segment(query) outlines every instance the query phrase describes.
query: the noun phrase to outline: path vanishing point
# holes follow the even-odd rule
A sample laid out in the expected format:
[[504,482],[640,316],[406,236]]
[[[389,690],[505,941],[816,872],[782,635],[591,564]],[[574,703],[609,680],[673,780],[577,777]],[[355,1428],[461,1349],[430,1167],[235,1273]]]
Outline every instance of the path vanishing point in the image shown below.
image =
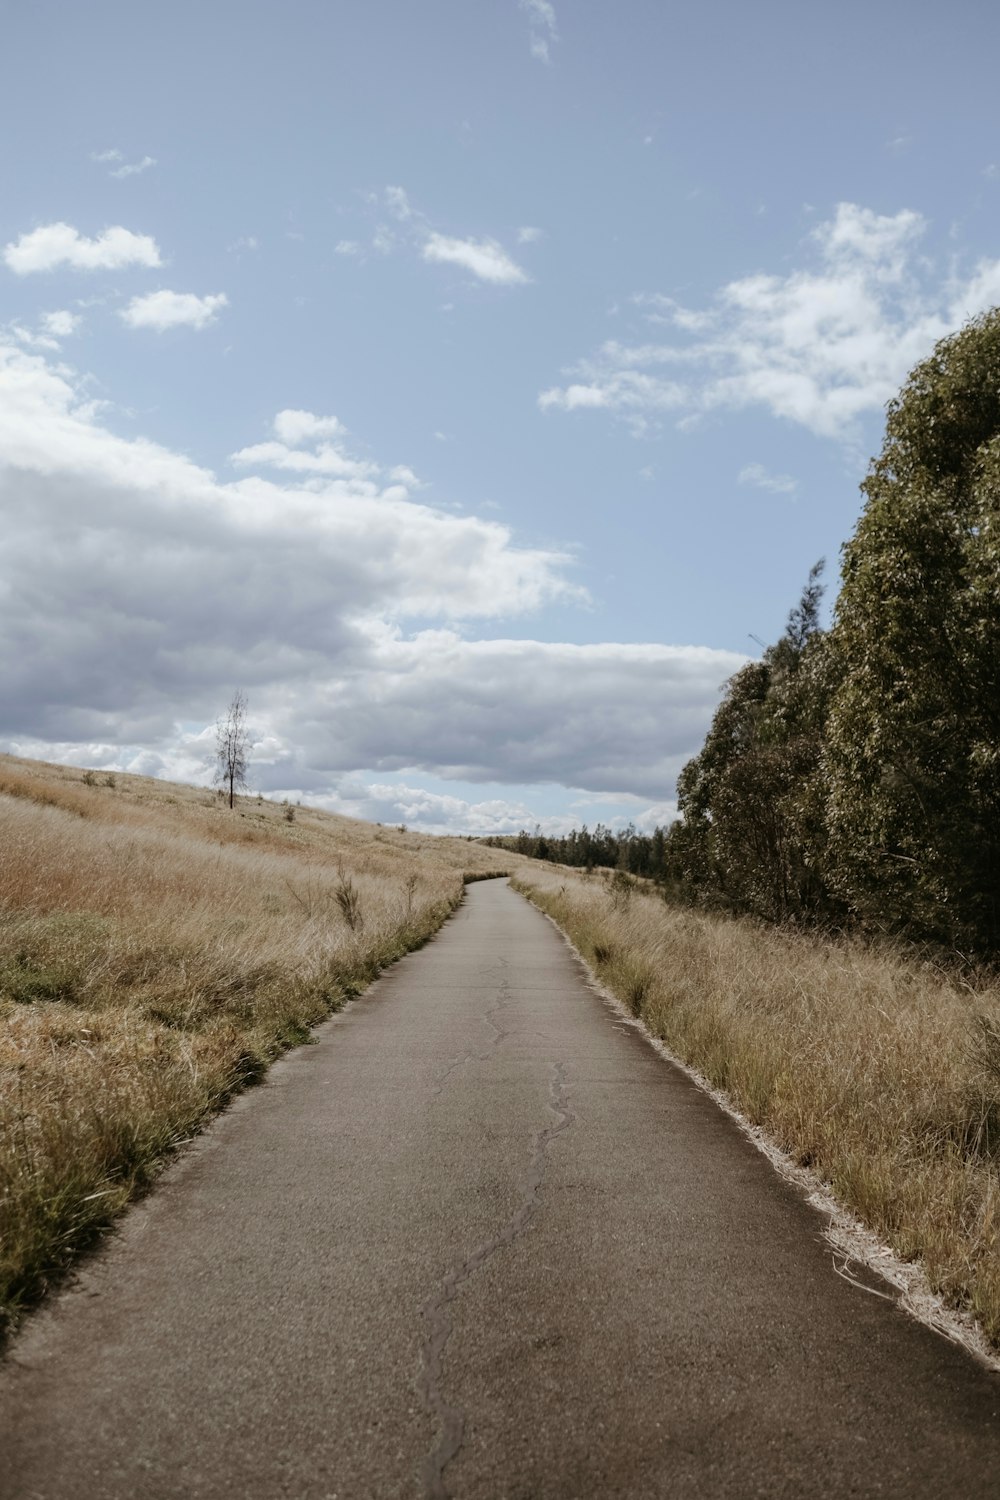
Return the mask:
[[0,1495],[5,1500],[395,1500],[585,1500],[589,1497],[991,1497],[1000,1495],[1000,1378],[878,1296],[835,1275],[819,1216],[708,1098],[614,1015],[550,922],[497,880],[469,887],[466,902],[433,943],[397,964],[359,1001],[320,1029],[318,1045],[297,1049],[189,1148],[76,1281],[29,1322],[0,1368]]

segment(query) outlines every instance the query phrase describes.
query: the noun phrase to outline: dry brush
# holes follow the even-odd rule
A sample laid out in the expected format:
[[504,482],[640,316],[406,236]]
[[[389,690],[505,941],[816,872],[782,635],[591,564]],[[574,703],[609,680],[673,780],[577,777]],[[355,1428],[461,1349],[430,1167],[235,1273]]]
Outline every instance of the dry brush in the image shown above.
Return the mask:
[[600,978],[672,1052],[702,1074],[801,1165],[809,1167],[830,1186],[836,1198],[907,1260],[921,1260],[933,1288],[954,1306],[973,1312],[996,1347],[1000,1345],[1000,985],[994,977],[944,971],[934,962],[897,950],[839,941],[678,909],[623,877],[591,876],[534,868],[513,882],[562,927]]
[[428,839],[299,807],[290,821],[283,806],[246,798],[233,813],[212,793],[121,775],[112,778],[0,757],[0,1331],[152,1178],[167,1155],[288,1046],[308,1039],[310,1027],[355,995],[387,964],[427,939],[461,899],[463,880],[497,870],[497,853],[458,839]]

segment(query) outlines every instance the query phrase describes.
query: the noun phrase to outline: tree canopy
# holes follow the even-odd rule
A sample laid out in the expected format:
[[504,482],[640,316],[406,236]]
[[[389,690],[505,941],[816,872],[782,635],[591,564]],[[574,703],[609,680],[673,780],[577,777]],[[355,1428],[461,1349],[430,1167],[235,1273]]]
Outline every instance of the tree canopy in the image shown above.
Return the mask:
[[703,748],[681,773],[678,794],[684,822],[671,831],[667,860],[691,900],[715,900],[774,919],[816,916],[841,922],[851,919],[992,952],[1000,945],[997,887],[1000,856],[1000,310],[993,310],[939,343],[888,406],[885,442],[861,487],[866,500],[855,534],[842,550],[843,580],[829,633],[819,628],[820,567],[815,568],[780,640],[730,681]]

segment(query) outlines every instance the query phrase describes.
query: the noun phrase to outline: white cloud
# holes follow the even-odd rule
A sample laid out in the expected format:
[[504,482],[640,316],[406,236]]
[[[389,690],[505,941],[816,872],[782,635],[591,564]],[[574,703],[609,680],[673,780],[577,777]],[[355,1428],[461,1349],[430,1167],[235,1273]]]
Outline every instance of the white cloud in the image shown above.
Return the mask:
[[463,240],[431,232],[423,247],[423,258],[428,261],[458,265],[480,279],[491,283],[509,285],[526,283],[530,278],[508,255],[495,240]]
[[124,163],[109,174],[114,178],[121,179],[136,175],[140,175],[156,164],[156,159],[147,155],[134,163]]
[[[639,832],[652,832],[655,827],[665,827],[678,818],[675,800],[649,805],[627,793],[609,800],[605,795],[577,797],[569,811],[539,816],[524,799],[493,796],[477,800],[402,782],[369,782],[353,776],[340,779],[333,794],[308,797],[309,802],[352,816],[389,825],[405,825],[409,831],[438,835],[515,835],[522,830],[558,837],[586,823],[600,822],[617,830],[631,822]],[[97,753],[79,763],[97,768],[105,765]],[[283,789],[279,795],[289,791],[293,798],[302,796],[302,789]]]
[[546,64],[550,62],[550,47],[558,38],[556,15],[554,5],[548,0],[519,0],[519,8],[529,16],[529,43],[531,55]]
[[345,437],[347,430],[335,415],[318,416],[311,412],[297,409],[284,409],[275,416],[272,426],[276,436],[281,442],[294,446],[304,441],[324,438]]
[[707,307],[691,310],[660,294],[633,299],[648,323],[670,330],[671,342],[626,344],[613,340],[567,371],[571,382],[541,391],[538,404],[544,409],[604,408],[623,416],[638,432],[673,412],[689,427],[692,417],[719,409],[761,406],[824,437],[853,438],[862,415],[880,411],[918,360],[927,356],[937,340],[1000,299],[1000,259],[984,260],[965,272],[936,270],[921,251],[927,223],[909,209],[888,216],[845,202],[832,219],[813,230],[805,245],[815,264],[781,274],[754,273],[722,287]]
[[240,236],[227,247],[230,253],[238,253],[245,250],[250,251],[256,251],[259,247],[259,241],[255,235],[249,235],[247,236]]
[[228,305],[228,299],[224,293],[206,295],[202,297],[189,293],[180,293],[168,290],[161,290],[133,298],[119,316],[132,328],[149,328],[159,331],[185,326],[200,330],[215,322],[218,310]]
[[[455,833],[482,836],[493,834],[515,834],[523,829],[533,830],[540,821],[525,802],[499,798],[491,798],[477,801],[402,783],[368,783],[352,778],[338,782],[335,795],[321,800],[333,809],[364,819],[391,825],[404,825],[411,831],[438,835]],[[551,816],[541,820],[544,833],[568,832],[574,824],[572,818]]]
[[401,222],[405,222],[413,218],[413,211],[407,194],[402,187],[389,185],[385,190],[385,200],[390,213]]
[[612,391],[607,384],[598,385],[573,384],[565,388],[554,387],[540,393],[538,400],[540,406],[543,410],[555,407],[568,411],[584,408],[597,408],[608,407],[614,404]]
[[68,310],[63,309],[51,311],[42,315],[42,326],[46,333],[55,338],[62,338],[71,336],[77,331],[82,321],[82,315],[74,313]]
[[265,466],[287,471],[361,480],[365,480],[378,473],[377,465],[351,459],[338,447],[324,442],[312,451],[291,448],[279,441],[269,441],[250,446],[233,453],[229,461],[239,467]]
[[[494,520],[452,513],[406,498],[397,472],[366,463],[352,473],[325,469],[324,451],[355,465],[335,418],[290,410],[279,414],[274,430],[304,446],[269,440],[258,462],[290,474],[267,479],[259,467],[230,483],[152,441],[115,436],[86,399],[86,380],[0,339],[0,500],[6,524],[0,558],[0,690],[7,747],[27,753],[90,757],[90,746],[132,769],[204,779],[211,761],[211,732],[180,727],[211,724],[237,682],[245,686],[266,750],[255,751],[257,785],[335,796],[341,778],[367,769],[377,782],[411,771],[487,784],[559,784],[668,800],[678,767],[700,742],[718,698],[718,686],[745,658],[700,647],[607,644],[582,646],[503,638],[467,639],[473,627],[579,597],[564,553],[517,545],[509,528]],[[297,473],[302,453],[320,463]]]
[[51,351],[57,351],[60,347],[58,340],[46,333],[33,330],[15,322],[8,325],[8,333],[21,344],[28,348]]
[[63,265],[82,270],[114,270],[130,266],[157,267],[161,265],[160,251],[153,237],[134,233],[120,226],[107,228],[94,238],[82,237],[76,228],[62,222],[57,222],[24,234],[4,247],[3,258],[9,269],[20,275],[53,270]]
[[409,465],[397,465],[389,470],[389,476],[394,482],[402,485],[409,490],[420,489],[426,487]]
[[517,232],[517,240],[518,244],[527,244],[536,243],[544,237],[544,231],[536,226],[521,226]]
[[114,178],[121,179],[141,174],[156,164],[156,159],[147,155],[134,162],[127,162],[122,151],[116,148],[96,153],[90,153],[90,160],[109,167],[109,175]]
[[772,474],[760,463],[753,462],[744,466],[738,474],[738,483],[761,489],[778,494],[795,494],[799,484],[793,477],[786,474]]
[[[372,249],[384,257],[404,246],[418,250],[424,262],[457,265],[479,280],[496,285],[527,284],[531,279],[497,240],[488,237],[480,238],[449,236],[435,230],[425,214],[415,207],[403,187],[388,185],[381,194],[367,193],[364,197],[369,209],[385,209],[397,223],[395,228],[377,222],[371,241]],[[357,240],[345,239],[336,243],[335,252],[342,255],[363,258],[363,247]],[[541,236],[541,231],[528,226],[518,232],[518,243],[529,243]],[[443,310],[450,311],[452,306],[448,303]]]

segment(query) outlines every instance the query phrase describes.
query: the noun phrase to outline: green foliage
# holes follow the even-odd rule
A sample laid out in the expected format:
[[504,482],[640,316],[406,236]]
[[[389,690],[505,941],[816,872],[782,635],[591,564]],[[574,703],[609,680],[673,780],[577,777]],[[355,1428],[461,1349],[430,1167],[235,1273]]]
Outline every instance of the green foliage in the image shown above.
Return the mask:
[[681,821],[651,837],[584,828],[561,839],[527,835],[501,842],[538,857],[650,876],[689,902],[722,905],[772,921],[852,922],[995,957],[1000,949],[1000,308],[939,343],[888,407],[885,443],[862,485],[866,503],[854,536],[843,549],[843,582],[830,632],[820,629],[822,563],[815,566],[779,640],[730,679],[701,751],[684,767],[677,784]]
[[1000,311],[992,311],[938,345],[932,357],[917,367],[889,408],[885,444],[862,486],[867,502],[855,536],[844,549],[844,579],[831,638],[839,679],[830,714],[826,758],[829,781],[828,823],[835,880],[844,897],[861,916],[954,944],[996,949],[1000,933],[996,888],[1000,870],[1000,629]]
[[682,892],[691,900],[722,903],[774,920],[816,915],[831,903],[824,876],[824,855],[822,740],[830,687],[829,660],[819,622],[822,561],[813,568],[798,605],[790,613],[785,632],[759,662],[751,662],[731,679],[700,754],[685,766],[678,781],[678,802],[684,820],[670,831],[667,860]]
[[0,999],[7,998],[19,1004],[53,1001],[74,1001],[77,995],[78,975],[70,964],[40,964],[33,962],[26,953],[19,953],[11,959],[0,964]]
[[678,790],[683,822],[671,829],[666,859],[678,890],[690,900],[720,903],[770,919],[847,920],[994,955],[1000,945],[1000,453],[1000,310],[994,310],[944,341],[913,372],[888,410],[885,442],[862,487],[866,502],[855,535],[843,550],[843,583],[830,633],[819,630],[820,564],[814,570],[780,640],[730,681],[702,750],[682,771]]
[[525,829],[515,836],[491,835],[479,841],[490,847],[502,848],[538,859],[588,870],[595,867],[620,870],[649,879],[662,881],[667,873],[666,845],[667,829],[658,827],[649,835],[640,834],[632,823],[617,833],[599,823],[591,832],[586,825],[563,836],[543,835],[539,826],[531,835]]

